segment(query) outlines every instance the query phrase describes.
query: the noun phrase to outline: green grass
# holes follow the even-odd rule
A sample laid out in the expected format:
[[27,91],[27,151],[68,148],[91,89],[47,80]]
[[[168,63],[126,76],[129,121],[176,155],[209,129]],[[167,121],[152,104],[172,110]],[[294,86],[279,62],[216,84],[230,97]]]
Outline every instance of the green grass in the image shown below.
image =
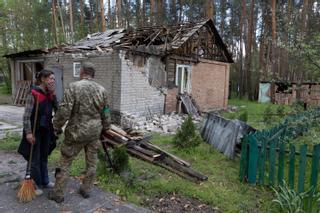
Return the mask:
[[[230,99],[228,102],[229,106],[237,106],[239,110],[236,112],[223,113],[222,115],[227,118],[232,119],[238,118],[241,113],[245,110],[248,112],[248,119],[247,123],[253,127],[258,129],[262,129],[270,127],[280,122],[283,119],[277,114],[277,110],[280,105],[269,103],[260,103],[253,101],[249,101],[245,99]],[[271,124],[267,124],[264,122],[263,115],[267,107],[271,107],[272,111],[272,122]],[[285,106],[285,113],[287,114],[291,112],[291,108],[289,106]]]
[[12,103],[11,96],[11,89],[3,83],[0,83],[0,104],[8,104]]
[[8,95],[9,93],[10,95],[11,89],[4,83],[0,83],[0,93],[1,95],[6,94]]
[[239,164],[238,159],[235,161],[231,161],[223,155],[212,149],[210,145],[203,143],[198,147],[187,152],[179,150],[173,147],[172,142],[173,137],[169,136],[155,135],[152,142],[173,154],[191,163],[192,168],[208,176],[208,180],[199,184],[191,182],[176,175],[164,169],[133,158],[130,159],[130,165],[135,174],[136,180],[133,187],[127,187],[125,183],[118,177],[104,175],[100,176],[100,181],[99,186],[107,190],[124,196],[128,201],[141,205],[145,199],[152,197],[159,194],[172,193],[178,193],[185,196],[198,199],[207,204],[218,207],[224,212],[242,212],[267,211],[272,199],[270,190],[266,190],[263,188],[256,188],[239,182]]
[[[180,150],[174,147],[172,141],[174,137],[156,134],[153,138],[152,142],[167,151],[191,163],[192,168],[209,177],[208,180],[199,184],[191,182],[176,175],[162,168],[155,166],[143,161],[130,157],[130,167],[133,173],[134,178],[132,184],[129,184],[120,177],[109,172],[102,168],[100,162],[98,165],[98,186],[105,190],[118,194],[122,199],[139,205],[143,205],[145,200],[160,194],[173,193],[178,193],[184,196],[198,199],[207,204],[217,207],[223,212],[269,212],[273,194],[272,190],[267,188],[253,186],[239,182],[239,160],[237,157],[235,161],[230,160],[220,153],[216,151],[208,144],[202,143],[197,147],[188,151]],[[229,104],[237,106],[248,111],[248,123],[254,127],[259,128],[266,128],[262,118],[263,112],[268,105],[270,105],[275,113],[278,105],[269,104],[263,104],[242,100],[234,100],[229,100]],[[75,176],[79,176],[85,167],[83,151],[74,161],[71,170],[71,175]],[[60,154],[57,148],[51,155],[49,159],[49,165],[53,167],[57,164]],[[237,116],[240,112],[223,114],[229,118]],[[289,106],[285,109],[289,112]]]
[[17,149],[19,145],[21,140],[21,136],[18,134],[13,134],[8,137],[4,139],[1,139],[0,142],[0,150],[11,151],[17,150]]

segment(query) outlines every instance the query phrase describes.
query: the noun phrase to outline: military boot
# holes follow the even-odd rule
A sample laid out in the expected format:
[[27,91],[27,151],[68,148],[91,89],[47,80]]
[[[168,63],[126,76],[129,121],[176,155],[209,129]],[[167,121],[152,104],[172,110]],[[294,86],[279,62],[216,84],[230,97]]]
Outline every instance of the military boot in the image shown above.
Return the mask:
[[55,191],[51,190],[48,192],[48,199],[51,200],[55,201],[56,203],[60,203],[64,201],[64,197],[60,196],[58,196],[53,192]]

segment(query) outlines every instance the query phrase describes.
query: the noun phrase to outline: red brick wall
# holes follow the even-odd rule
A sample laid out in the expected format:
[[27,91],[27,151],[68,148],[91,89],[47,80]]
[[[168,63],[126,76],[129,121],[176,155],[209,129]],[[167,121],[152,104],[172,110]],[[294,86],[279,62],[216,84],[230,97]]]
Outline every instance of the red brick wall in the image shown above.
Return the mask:
[[222,108],[226,108],[228,103],[229,78],[229,65],[224,63],[206,60],[202,60],[197,64],[192,67],[192,96],[195,100],[201,111],[207,111],[211,109]]
[[168,89],[167,94],[165,100],[165,113],[169,113],[177,111],[176,106],[177,106],[177,102],[178,88],[176,87],[177,88]]

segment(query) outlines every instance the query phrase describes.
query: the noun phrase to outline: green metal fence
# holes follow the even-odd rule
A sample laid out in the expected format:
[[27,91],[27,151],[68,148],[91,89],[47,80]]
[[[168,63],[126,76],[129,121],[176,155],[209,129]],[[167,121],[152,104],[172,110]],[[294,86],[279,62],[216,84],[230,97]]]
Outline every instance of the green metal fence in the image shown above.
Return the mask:
[[317,188],[319,168],[320,150],[320,144],[309,146],[309,153],[307,144],[299,146],[288,143],[293,139],[307,132],[309,128],[316,124],[320,115],[320,108],[294,115],[286,118],[284,122],[270,129],[255,132],[244,137],[242,141],[241,157],[240,162],[240,177],[241,181],[245,181],[251,184],[274,186],[281,185],[285,182],[288,183],[289,187],[298,191],[298,192],[302,192],[311,187]]

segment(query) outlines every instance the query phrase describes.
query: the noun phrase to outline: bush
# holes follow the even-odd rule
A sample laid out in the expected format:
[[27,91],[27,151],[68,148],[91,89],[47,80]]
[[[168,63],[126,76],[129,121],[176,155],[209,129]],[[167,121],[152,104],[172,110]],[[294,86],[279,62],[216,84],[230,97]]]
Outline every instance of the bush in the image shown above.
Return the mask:
[[197,130],[192,120],[191,116],[187,116],[189,117],[182,123],[181,128],[180,128],[175,136],[173,141],[175,146],[179,148],[190,148],[198,146],[202,141],[201,137]]
[[129,169],[129,157],[125,147],[123,146],[119,146],[115,148],[114,149],[112,153],[112,166],[114,170],[117,174],[119,174],[124,171]]
[[276,110],[279,117],[282,118],[285,116],[285,109],[284,105],[280,105],[276,108],[278,109]]
[[248,114],[247,110],[243,110],[239,115],[238,119],[244,122],[247,122],[248,120]]
[[266,124],[269,125],[272,123],[273,117],[273,112],[271,106],[272,105],[268,105],[264,111],[263,114],[263,119]]
[[292,104],[291,107],[294,113],[298,113],[304,111],[304,102],[299,100],[298,100]]
[[[99,148],[98,153],[98,158],[100,162],[100,165],[98,166],[99,174],[103,174],[108,172],[107,169],[111,169],[114,173],[119,174],[124,171],[129,169],[129,157],[127,153],[126,148],[122,146],[118,146],[111,151],[108,151],[110,159],[110,161],[106,159],[106,154],[104,150]],[[110,163],[111,160],[111,165]]]

